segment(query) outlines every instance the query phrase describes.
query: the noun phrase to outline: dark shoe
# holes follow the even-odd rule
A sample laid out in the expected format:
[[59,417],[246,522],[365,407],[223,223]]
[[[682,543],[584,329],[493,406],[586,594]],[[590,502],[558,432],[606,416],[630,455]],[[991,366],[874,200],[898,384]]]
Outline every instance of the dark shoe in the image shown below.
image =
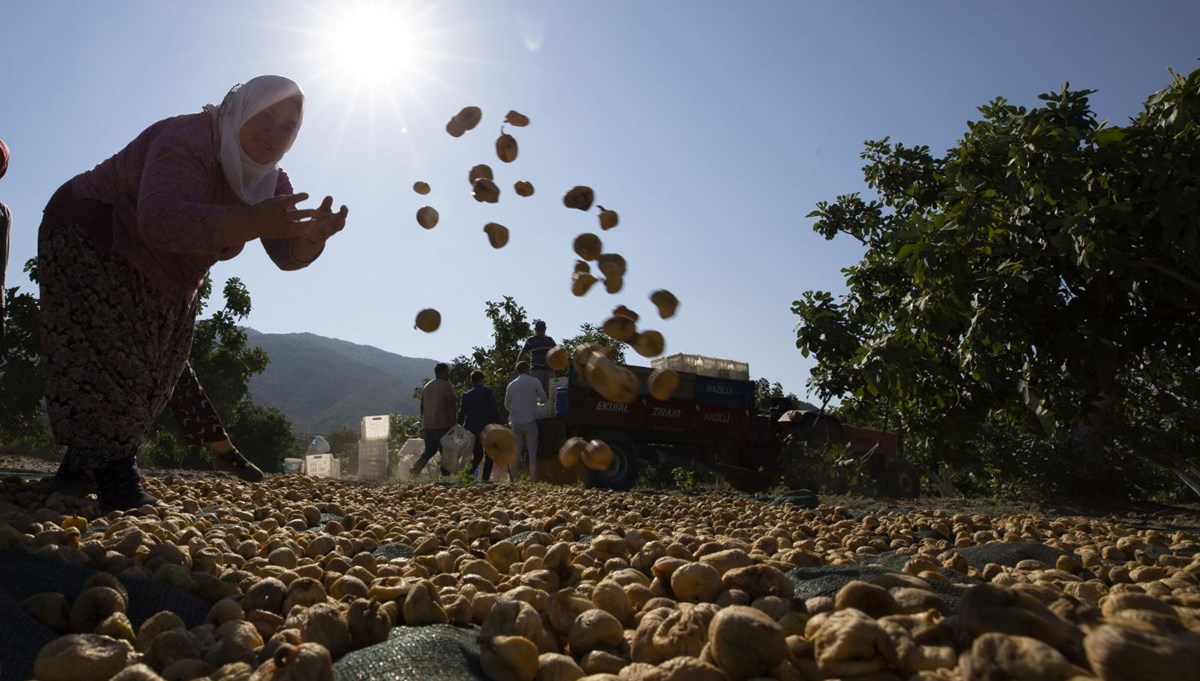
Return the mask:
[[443,468],[439,468],[440,475],[444,477],[447,477],[451,475],[451,472],[447,469]]
[[72,496],[85,496],[95,491],[95,483],[88,471],[83,467],[81,458],[76,451],[68,448],[54,476],[41,480],[40,485],[47,494],[59,493]]
[[418,476],[421,472],[425,466],[413,466],[408,469],[410,478]]
[[230,451],[223,454],[215,454],[213,458],[214,470],[232,473],[242,480],[250,482],[260,482],[264,477],[263,471],[243,456],[235,447]]
[[122,460],[114,461],[107,465],[93,470],[92,474],[95,480],[99,506],[102,513],[114,510],[131,510],[146,505],[157,505],[158,499],[146,492],[141,483],[141,479],[135,456]]
[[60,493],[65,495],[83,497],[96,491],[95,483],[89,476],[81,475],[65,474],[61,471],[47,478],[42,479],[39,484],[46,494]]

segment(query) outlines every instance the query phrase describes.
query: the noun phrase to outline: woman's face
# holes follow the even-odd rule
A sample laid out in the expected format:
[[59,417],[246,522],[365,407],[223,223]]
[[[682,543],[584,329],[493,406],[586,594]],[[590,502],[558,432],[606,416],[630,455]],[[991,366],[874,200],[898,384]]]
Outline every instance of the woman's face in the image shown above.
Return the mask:
[[290,98],[276,103],[262,110],[249,119],[242,127],[239,134],[239,142],[243,151],[255,162],[261,164],[271,164],[279,161],[296,132],[300,116],[300,102],[298,98]]

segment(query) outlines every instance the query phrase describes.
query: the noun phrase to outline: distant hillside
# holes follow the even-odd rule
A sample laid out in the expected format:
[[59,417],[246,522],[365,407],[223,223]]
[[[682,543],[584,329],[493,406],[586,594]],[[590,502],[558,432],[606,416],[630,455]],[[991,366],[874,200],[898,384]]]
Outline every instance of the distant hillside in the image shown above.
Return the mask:
[[277,408],[290,419],[296,433],[325,433],[345,427],[357,429],[363,416],[389,413],[416,414],[419,406],[412,396],[412,389],[432,377],[435,360],[402,356],[373,347],[307,333],[283,334],[265,334],[246,328],[249,344],[266,350],[271,360],[265,372],[250,379],[251,397],[256,403]]

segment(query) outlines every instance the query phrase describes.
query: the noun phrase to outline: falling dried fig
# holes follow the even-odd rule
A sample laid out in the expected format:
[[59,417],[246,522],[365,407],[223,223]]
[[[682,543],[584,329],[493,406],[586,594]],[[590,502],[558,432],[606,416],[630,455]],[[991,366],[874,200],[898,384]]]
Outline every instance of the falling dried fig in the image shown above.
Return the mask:
[[631,343],[636,352],[644,357],[652,358],[661,355],[665,348],[665,340],[660,332],[653,330],[647,330],[638,333],[636,338]]
[[619,217],[617,212],[612,210],[606,209],[600,204],[598,207],[600,211],[599,216],[599,221],[600,227],[604,230],[608,230],[617,226],[619,221]]
[[558,456],[560,464],[566,469],[571,469],[583,461],[583,454],[587,446],[587,441],[580,437],[571,437],[564,442],[559,449]]
[[616,316],[626,317],[634,322],[638,321],[640,317],[637,313],[633,311],[623,304],[613,308],[613,315]]
[[671,369],[665,368],[659,368],[652,371],[647,379],[647,383],[650,394],[657,400],[665,401],[672,395],[679,382],[679,376],[677,372]]
[[482,117],[482,113],[480,108],[476,106],[467,106],[462,109],[455,115],[454,120],[457,121],[464,131],[469,131],[478,125]]
[[517,140],[510,134],[504,132],[502,127],[500,136],[496,140],[495,147],[498,158],[505,163],[511,163],[518,157],[518,147]]
[[568,357],[566,349],[561,346],[556,345],[547,352],[545,360],[547,367],[555,371],[562,371],[566,369],[568,362]]
[[520,180],[514,183],[514,190],[519,196],[528,197],[534,194],[534,186],[528,180]]
[[494,173],[490,166],[486,164],[477,164],[470,169],[469,174],[469,183],[473,186],[477,179],[481,179],[494,180]]
[[461,124],[456,118],[452,118],[447,124],[445,129],[447,133],[456,138],[460,137],[464,134],[465,130]]
[[481,435],[485,454],[491,458],[495,464],[503,467],[511,465],[517,460],[518,455],[516,438],[512,430],[501,424],[490,424],[484,428]]
[[674,315],[679,303],[678,299],[669,290],[661,289],[653,292],[650,296],[651,302],[657,307],[659,314],[662,319],[668,319]]
[[589,210],[594,200],[594,192],[590,187],[584,186],[575,186],[564,195],[563,202],[566,207],[585,211]]
[[504,226],[493,222],[489,222],[484,226],[484,230],[488,237],[490,243],[493,248],[499,249],[505,246],[509,240],[509,230]]
[[618,293],[623,287],[623,276],[617,275],[605,277],[604,284],[606,292],[613,294]]
[[577,236],[573,243],[574,252],[584,260],[589,261],[597,259],[601,255],[602,247],[602,243],[598,236],[593,233],[584,233]]
[[499,198],[499,188],[493,181],[485,178],[480,178],[474,181],[472,195],[477,202],[497,203]]
[[426,182],[422,181],[418,181],[413,184],[413,189],[416,193],[421,195],[425,195],[429,194],[431,190],[430,185]]
[[572,293],[576,296],[584,296],[590,288],[598,281],[597,278],[589,273],[576,271],[572,276]]
[[420,226],[426,229],[432,229],[438,224],[439,218],[439,214],[437,210],[429,206],[423,206],[417,211],[416,218]]
[[613,456],[612,450],[608,444],[601,440],[590,440],[586,445],[582,454],[583,463],[590,469],[598,471],[604,471],[608,469],[611,464]]
[[416,317],[415,326],[420,330],[427,333],[431,333],[435,331],[440,327],[441,319],[440,312],[435,309],[429,308],[420,310]]
[[528,117],[514,110],[510,110],[505,117],[505,122],[516,127],[526,127],[530,122]]
[[636,325],[634,321],[628,317],[619,315],[615,315],[604,322],[602,326],[602,331],[615,340],[621,342],[628,342],[632,340],[637,333]]
[[624,257],[616,253],[604,253],[597,256],[598,267],[605,277],[623,277],[627,271],[627,265]]

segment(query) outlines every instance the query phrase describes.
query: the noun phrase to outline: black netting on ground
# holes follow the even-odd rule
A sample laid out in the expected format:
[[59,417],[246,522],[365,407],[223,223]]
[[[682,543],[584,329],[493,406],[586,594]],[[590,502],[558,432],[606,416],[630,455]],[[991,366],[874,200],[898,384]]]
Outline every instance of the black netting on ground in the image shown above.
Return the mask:
[[[786,574],[793,585],[796,598],[806,599],[819,596],[833,597],[848,582],[883,572],[900,572],[911,556],[890,552],[878,556],[865,557],[862,564],[847,566],[828,566],[793,569]],[[1038,560],[1052,567],[1063,552],[1043,544],[1032,542],[999,542],[990,544],[970,547],[958,550],[972,567],[980,570],[990,562],[1013,568],[1020,561],[1028,559]],[[942,597],[950,608],[956,609],[965,589],[980,582],[952,569],[944,568],[940,571],[951,583],[929,582],[933,591]]]
[[417,627],[398,626],[392,629],[388,639],[381,643],[346,654],[334,664],[334,677],[336,681],[487,681],[479,662],[478,627],[458,627],[446,624]]
[[[47,592],[61,592],[71,604],[78,595],[84,581],[97,571],[71,565],[55,559],[41,558],[29,553],[16,551],[0,551],[0,635],[0,681],[21,681],[32,676],[33,663],[40,649],[58,636],[24,612],[21,604],[31,595]],[[180,616],[189,628],[202,624],[210,605],[190,594],[160,581],[120,578],[129,593],[129,610],[127,614],[136,631],[146,619],[162,610],[168,610]]]
[[381,558],[388,560],[399,558],[412,558],[415,554],[415,548],[409,544],[402,542],[389,542],[378,546],[372,553],[377,558]]

